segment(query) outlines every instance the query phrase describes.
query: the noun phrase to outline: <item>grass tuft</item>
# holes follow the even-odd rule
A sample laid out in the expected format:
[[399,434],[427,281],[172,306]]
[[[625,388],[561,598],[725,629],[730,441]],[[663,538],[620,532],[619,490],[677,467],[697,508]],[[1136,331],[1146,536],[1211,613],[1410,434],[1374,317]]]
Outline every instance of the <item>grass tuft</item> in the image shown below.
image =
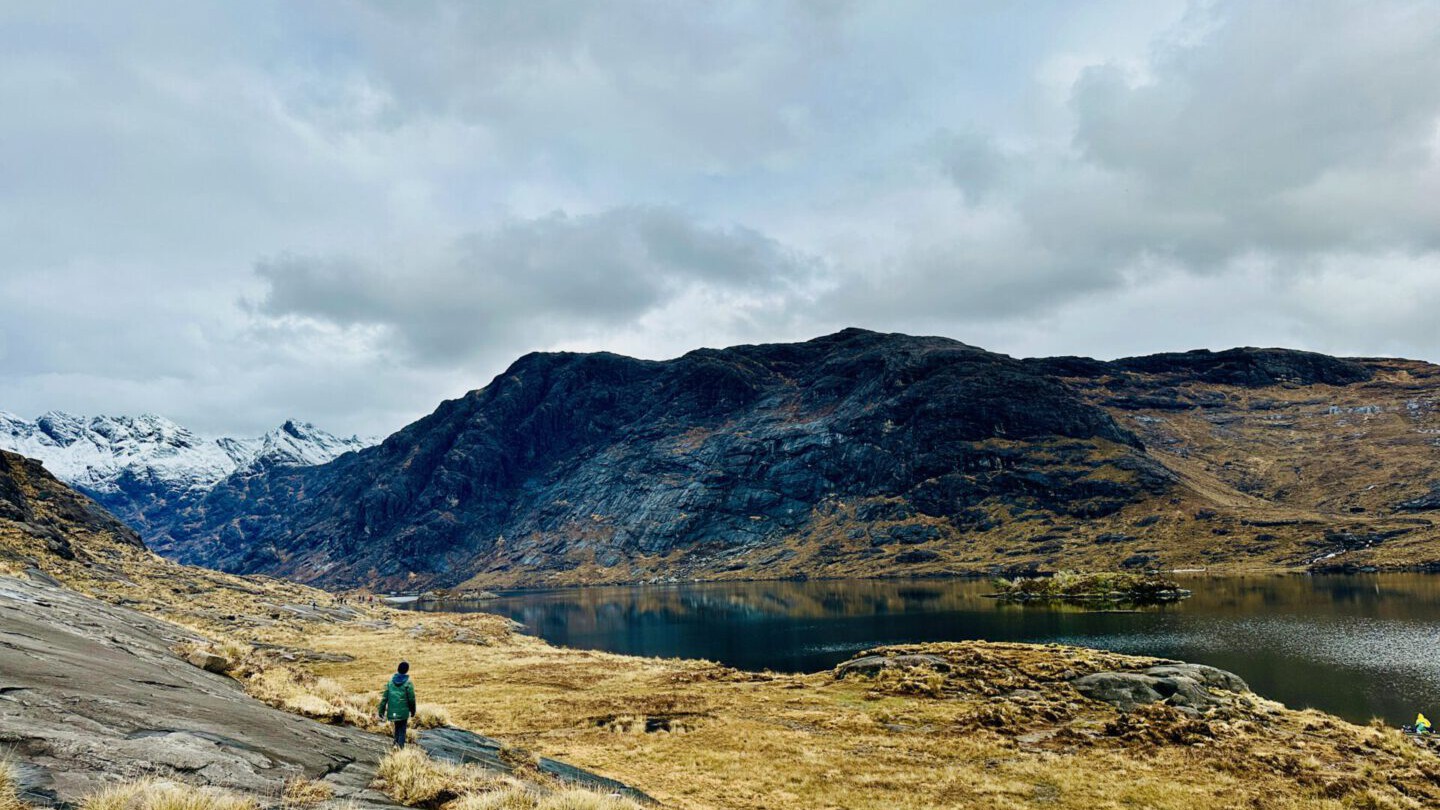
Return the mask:
[[417,711],[412,720],[412,727],[420,729],[440,728],[453,725],[452,716],[446,707],[422,703],[417,705]]
[[374,786],[400,803],[408,806],[435,809],[443,806],[445,810],[640,810],[639,804],[627,798],[578,789],[550,790],[525,783],[512,777],[492,774],[480,768],[437,761],[418,748],[407,748],[391,752],[380,764]]
[[310,779],[300,776],[287,779],[282,792],[282,805],[287,808],[308,808],[325,802],[334,797],[334,791],[332,786],[322,781]]
[[492,789],[505,785],[510,780],[492,775],[480,768],[434,760],[416,746],[390,752],[381,762],[376,774],[375,787],[402,804],[415,807],[436,808],[467,793]]
[[17,780],[12,766],[8,761],[0,760],[0,810],[28,810],[29,806],[19,798]]
[[259,806],[254,799],[212,788],[197,787],[167,780],[146,778],[110,787],[86,798],[80,803],[80,810],[259,810]]

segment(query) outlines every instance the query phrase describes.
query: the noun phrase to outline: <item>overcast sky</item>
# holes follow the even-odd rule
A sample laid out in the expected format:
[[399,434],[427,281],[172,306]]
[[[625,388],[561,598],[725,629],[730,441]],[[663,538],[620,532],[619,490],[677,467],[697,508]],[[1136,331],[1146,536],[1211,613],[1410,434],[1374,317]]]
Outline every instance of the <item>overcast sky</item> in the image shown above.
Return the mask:
[[296,416],[337,432],[387,433],[491,378],[526,350],[605,349],[659,359],[702,346],[811,338],[846,326],[945,335],[1013,355],[1084,354],[1106,358],[1166,350],[1263,345],[1440,359],[1440,3],[1188,2],[635,2],[43,2],[0,0],[0,411],[162,414],[203,431],[254,434]]

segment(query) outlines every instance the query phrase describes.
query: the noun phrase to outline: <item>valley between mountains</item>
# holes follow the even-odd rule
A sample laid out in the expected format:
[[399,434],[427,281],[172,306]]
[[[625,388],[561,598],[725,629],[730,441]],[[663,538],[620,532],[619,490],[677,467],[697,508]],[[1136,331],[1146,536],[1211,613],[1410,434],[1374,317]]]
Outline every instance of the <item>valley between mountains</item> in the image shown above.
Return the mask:
[[[33,460],[0,451],[0,804],[7,808],[199,808],[206,810],[513,807],[528,810],[633,810],[655,806],[709,810],[775,810],[990,807],[1051,809],[1245,807],[1267,810],[1427,807],[1440,800],[1440,760],[1428,744],[1380,724],[1359,727],[1318,711],[1289,709],[1252,692],[1239,677],[1210,667],[1068,646],[964,642],[894,646],[865,651],[835,669],[800,675],[741,671],[706,661],[633,657],[550,646],[491,614],[425,614],[351,602],[325,591],[264,576],[238,576],[175,563],[152,554],[135,534],[92,501],[60,484]],[[421,702],[416,743],[429,755],[406,755],[428,777],[407,782],[394,766],[372,707],[399,654],[412,662]],[[488,756],[460,768],[455,739]]]
[[700,350],[663,362],[603,354],[542,353],[524,356],[488,385],[449,402],[377,444],[322,438],[320,452],[243,464],[211,481],[167,488],[158,476],[119,476],[103,487],[58,469],[141,531],[152,548],[173,559],[239,573],[265,573],[329,587],[450,588],[694,579],[948,575],[1027,569],[1202,568],[1213,571],[1433,565],[1440,560],[1440,367],[1413,360],[1331,357],[1276,348],[1166,354],[1104,362],[1082,358],[1016,359],[947,339],[849,330],[804,342]]

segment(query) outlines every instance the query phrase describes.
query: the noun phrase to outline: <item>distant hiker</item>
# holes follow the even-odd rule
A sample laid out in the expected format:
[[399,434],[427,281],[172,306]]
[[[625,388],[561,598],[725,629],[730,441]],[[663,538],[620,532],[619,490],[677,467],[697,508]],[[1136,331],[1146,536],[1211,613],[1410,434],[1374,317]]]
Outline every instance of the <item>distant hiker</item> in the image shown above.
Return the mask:
[[398,665],[396,674],[386,683],[378,709],[378,713],[381,718],[390,720],[394,726],[394,745],[402,749],[406,743],[406,733],[410,717],[416,713],[416,700],[414,686],[408,675],[409,663],[402,660]]
[[1415,733],[1420,734],[1428,734],[1431,730],[1431,723],[1423,713],[1418,713],[1414,725]]

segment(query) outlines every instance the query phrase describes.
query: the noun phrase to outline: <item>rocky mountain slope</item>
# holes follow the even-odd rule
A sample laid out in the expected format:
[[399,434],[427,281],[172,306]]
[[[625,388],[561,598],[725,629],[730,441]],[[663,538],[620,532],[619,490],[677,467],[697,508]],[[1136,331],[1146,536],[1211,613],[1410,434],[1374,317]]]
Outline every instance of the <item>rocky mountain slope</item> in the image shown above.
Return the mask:
[[1347,360],[1294,351],[1246,349],[1100,361],[1078,358],[1017,360],[946,339],[851,330],[805,342],[702,350],[663,363],[603,354],[531,354],[486,386],[450,402],[374,447],[319,465],[228,478],[164,528],[157,549],[180,559],[235,571],[260,571],[331,586],[374,584],[391,587],[573,583],[691,578],[938,574],[1035,567],[1294,567],[1315,564],[1414,564],[1440,559],[1428,507],[1440,470],[1433,432],[1439,430],[1440,368],[1412,361]]
[[[117,806],[160,806],[146,797],[172,796],[154,780],[171,780],[244,797],[224,807],[298,807],[291,790],[298,784],[336,805],[366,809],[398,806],[373,786],[389,739],[345,724],[328,701],[343,700],[373,727],[374,684],[344,695],[299,667],[301,661],[350,661],[349,655],[319,653],[301,645],[321,632],[362,634],[393,628],[387,608],[357,606],[303,585],[260,577],[245,578],[174,563],[150,553],[136,534],[89,499],[54,479],[37,461],[0,450],[0,749],[0,807],[75,807],[99,791],[125,782],[138,791],[134,800],[111,802]],[[455,727],[435,728],[444,717],[419,724],[418,744],[439,759],[474,761],[493,774],[520,777],[527,753]],[[646,798],[623,784],[555,760],[538,758],[537,772],[554,781]],[[486,617],[468,626],[485,625],[496,638],[510,632],[502,619]],[[394,646],[383,657],[393,667]],[[495,756],[502,748],[515,762]]]
[[254,439],[203,437],[159,415],[83,417],[56,411],[29,421],[0,410],[0,448],[42,461],[49,472],[93,497],[106,508],[149,536],[163,531],[172,514],[203,495],[227,476],[254,474],[269,467],[314,465],[327,462],[342,454],[375,443],[359,437],[339,438],[308,423],[291,421]]
[[964,544],[966,537],[1018,519],[1108,516],[1173,487],[1173,475],[1147,457],[1137,436],[1077,393],[1017,361],[945,339],[882,335],[854,330],[805,343],[696,351],[672,361],[651,362],[605,354],[534,354],[523,357],[489,386],[452,401],[373,448],[312,468],[280,469],[219,484],[184,524],[168,527],[174,542],[163,549],[183,560],[239,571],[262,571],[333,585],[367,582],[456,584],[479,574],[568,573],[574,578],[747,570],[757,575],[855,563],[910,565],[937,560],[936,546]]

